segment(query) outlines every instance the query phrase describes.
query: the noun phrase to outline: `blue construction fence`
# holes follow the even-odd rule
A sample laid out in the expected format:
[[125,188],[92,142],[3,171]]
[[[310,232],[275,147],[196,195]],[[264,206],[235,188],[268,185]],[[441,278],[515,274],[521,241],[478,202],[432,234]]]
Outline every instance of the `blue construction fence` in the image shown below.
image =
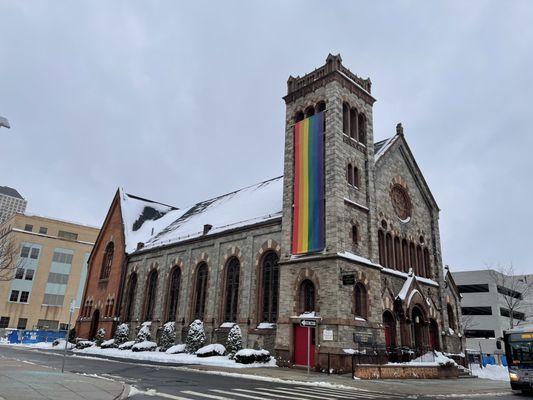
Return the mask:
[[66,337],[67,331],[63,330],[56,331],[52,330],[14,330],[8,334],[7,337],[9,343],[16,343],[29,344],[43,342],[52,342],[57,339],[63,339]]

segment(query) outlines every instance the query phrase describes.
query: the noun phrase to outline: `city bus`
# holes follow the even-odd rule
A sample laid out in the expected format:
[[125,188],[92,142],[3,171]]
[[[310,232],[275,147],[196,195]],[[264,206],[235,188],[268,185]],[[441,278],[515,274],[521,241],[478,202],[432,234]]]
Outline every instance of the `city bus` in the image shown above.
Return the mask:
[[529,322],[504,332],[504,341],[511,387],[514,390],[533,391],[533,322]]

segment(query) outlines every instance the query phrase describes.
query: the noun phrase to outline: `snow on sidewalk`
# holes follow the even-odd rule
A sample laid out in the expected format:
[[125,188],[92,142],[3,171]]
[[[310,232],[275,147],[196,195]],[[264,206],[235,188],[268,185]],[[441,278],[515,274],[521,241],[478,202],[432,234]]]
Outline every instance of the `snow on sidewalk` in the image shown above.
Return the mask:
[[197,357],[196,355],[183,353],[177,354],[171,354],[164,352],[151,351],[141,352],[133,352],[130,350],[108,349],[102,349],[95,346],[82,349],[74,349],[73,352],[77,354],[97,355],[134,360],[158,362],[173,364],[192,364],[214,366],[233,368],[268,367],[275,367],[276,365],[274,357],[267,363],[240,364],[231,359],[227,356]]
[[503,381],[509,381],[509,373],[507,367],[499,365],[487,365],[483,368],[480,368],[479,365],[471,365],[472,374],[484,379],[496,380]]

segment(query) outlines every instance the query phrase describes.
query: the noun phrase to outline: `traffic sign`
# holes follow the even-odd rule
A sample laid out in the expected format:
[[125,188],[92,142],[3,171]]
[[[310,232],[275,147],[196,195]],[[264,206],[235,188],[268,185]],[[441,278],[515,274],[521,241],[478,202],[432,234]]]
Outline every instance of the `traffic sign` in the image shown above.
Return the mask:
[[317,325],[317,321],[315,320],[311,320],[305,319],[300,321],[300,325],[303,327],[316,327]]

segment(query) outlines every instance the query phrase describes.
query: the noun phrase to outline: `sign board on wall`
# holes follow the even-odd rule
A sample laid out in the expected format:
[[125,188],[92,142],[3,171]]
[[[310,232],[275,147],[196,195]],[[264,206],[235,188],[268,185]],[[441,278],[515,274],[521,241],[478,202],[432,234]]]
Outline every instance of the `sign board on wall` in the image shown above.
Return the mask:
[[333,341],[333,330],[329,330],[325,329],[323,331],[323,341]]
[[342,281],[343,285],[351,285],[355,284],[355,276],[354,274],[350,274],[348,275],[343,275],[342,277]]

